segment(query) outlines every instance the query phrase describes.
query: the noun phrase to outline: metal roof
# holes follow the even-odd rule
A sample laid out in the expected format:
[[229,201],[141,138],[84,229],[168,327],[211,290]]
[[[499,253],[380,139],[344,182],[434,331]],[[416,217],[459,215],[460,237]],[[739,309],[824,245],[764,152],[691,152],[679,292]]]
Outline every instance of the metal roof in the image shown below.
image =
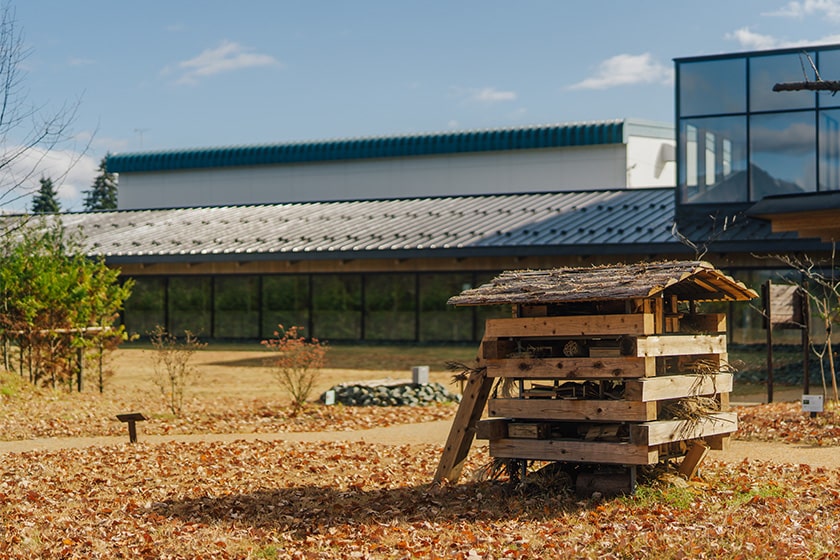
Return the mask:
[[[88,255],[105,257],[112,264],[129,263],[388,258],[571,255],[688,254],[692,252],[671,233],[674,220],[674,189],[654,188],[567,192],[460,196],[139,210],[126,210],[57,214],[68,228],[83,230]],[[768,223],[740,216],[733,222],[731,216],[713,220],[706,215],[683,221],[678,232],[692,240],[712,240],[716,251],[777,252],[786,248],[811,250],[822,245],[795,238],[795,234],[773,234]],[[1,216],[0,234],[25,217]]]
[[592,301],[609,301],[651,297],[661,294],[674,295],[682,300],[709,301],[743,301],[755,298],[758,294],[741,283],[715,269],[711,264],[701,261],[669,261],[665,262],[538,270],[507,271],[482,286],[464,291],[460,294],[449,299],[448,303],[455,305],[541,304]]
[[598,145],[626,143],[630,135],[674,139],[673,125],[635,120],[612,120],[592,122],[559,124],[466,131],[455,131],[405,135],[339,139],[299,142],[116,154],[108,155],[107,168],[109,172],[122,173],[149,172],[204,168],[265,165],[416,156]]
[[[466,196],[188,208],[108,211],[58,214],[67,227],[83,229],[88,255],[105,257],[109,262],[140,262],[279,259],[371,258],[433,256],[473,256],[507,254],[557,254],[650,252],[680,249],[670,232],[673,210],[673,188],[651,189]],[[21,217],[7,216],[0,221],[0,229],[6,228]]]

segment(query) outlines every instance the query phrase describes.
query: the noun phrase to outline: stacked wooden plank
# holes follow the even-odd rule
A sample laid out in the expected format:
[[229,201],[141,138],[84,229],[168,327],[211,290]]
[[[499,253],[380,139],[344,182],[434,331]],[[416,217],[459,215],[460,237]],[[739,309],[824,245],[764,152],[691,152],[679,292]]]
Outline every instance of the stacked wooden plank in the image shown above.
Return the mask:
[[[683,262],[626,266],[505,273],[489,284],[463,293],[452,302],[463,305],[513,303],[513,318],[488,320],[478,357],[435,478],[456,480],[473,436],[489,440],[493,458],[635,466],[653,464],[666,457],[682,457],[692,442],[702,442],[713,448],[722,448],[737,428],[737,416],[727,408],[734,378],[727,365],[726,318],[723,314],[695,312],[698,300],[747,300],[758,295],[705,263]],[[479,422],[486,403],[488,419]]]
[[[706,333],[658,332],[656,313],[637,314],[503,319],[488,320],[482,348],[482,363],[488,378],[508,381],[513,388],[506,397],[498,394],[488,399],[487,412],[493,419],[477,425],[478,437],[490,440],[490,454],[494,457],[631,465],[654,464],[662,455],[678,453],[681,446],[671,445],[701,438],[718,449],[737,428],[737,416],[728,410],[728,397],[734,377],[726,369],[725,315],[695,315],[692,322],[710,325]],[[668,403],[705,396],[703,414],[684,418],[670,418]],[[574,341],[579,355],[568,356],[568,341]]]

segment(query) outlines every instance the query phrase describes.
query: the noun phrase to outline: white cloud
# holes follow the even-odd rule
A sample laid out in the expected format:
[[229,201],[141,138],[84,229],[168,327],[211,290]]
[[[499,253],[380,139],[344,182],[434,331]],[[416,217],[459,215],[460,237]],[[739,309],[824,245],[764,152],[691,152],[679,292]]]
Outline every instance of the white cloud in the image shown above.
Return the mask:
[[510,101],[516,100],[517,96],[516,92],[512,91],[500,91],[493,87],[487,87],[473,92],[471,97],[473,100],[485,103],[492,103]]
[[619,86],[646,83],[654,83],[669,85],[673,83],[673,72],[671,68],[655,61],[650,53],[644,53],[639,55],[623,54],[617,55],[603,61],[598,66],[597,71],[594,75],[568,87],[568,89],[606,89]]
[[785,5],[773,11],[761,13],[762,16],[782,17],[802,19],[805,17],[814,15],[825,18],[831,21],[840,22],[840,0],[805,0],[801,1],[790,1]]
[[[234,42],[224,40],[218,47],[207,49],[194,58],[178,63],[177,68],[182,74],[176,83],[183,84],[196,84],[199,79],[222,73],[248,68],[267,66],[282,66],[280,62],[270,55],[251,52],[251,49]],[[172,68],[165,68],[164,73],[170,72]]]
[[[31,205],[31,195],[38,190],[40,177],[50,178],[56,186],[62,211],[81,210],[83,205],[83,191],[90,189],[96,174],[99,162],[91,156],[70,150],[55,150],[48,152],[38,149],[28,149],[3,169],[3,175],[0,179],[4,185],[20,185],[9,193],[7,188],[0,188],[0,208],[5,211],[27,211]],[[7,148],[6,154],[12,152],[15,147]]]
[[500,91],[494,87],[474,88],[466,88],[454,85],[451,89],[453,96],[465,99],[466,101],[488,105],[503,102],[513,101],[517,99],[517,93],[514,91]]
[[744,27],[732,32],[726,34],[725,39],[734,40],[742,46],[751,50],[762,50],[775,48],[780,43],[777,39],[769,35],[764,35],[751,31],[748,27]]
[[744,48],[750,50],[763,50],[779,48],[787,48],[807,46],[814,46],[824,44],[832,44],[840,42],[840,35],[830,35],[818,39],[788,40],[783,40],[775,37],[754,32],[748,27],[743,27],[735,31],[725,35],[726,39],[735,41]]

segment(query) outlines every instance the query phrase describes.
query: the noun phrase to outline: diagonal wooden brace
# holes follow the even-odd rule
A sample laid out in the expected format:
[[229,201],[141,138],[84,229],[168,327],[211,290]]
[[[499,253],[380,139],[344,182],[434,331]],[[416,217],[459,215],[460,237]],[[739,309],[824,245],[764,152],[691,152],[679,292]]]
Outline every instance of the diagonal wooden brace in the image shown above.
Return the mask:
[[467,382],[462,395],[462,399],[454,420],[439,464],[433,482],[440,483],[445,479],[452,483],[458,480],[476,432],[476,426],[482,415],[493,385],[493,378],[488,378],[486,368],[482,367],[472,372]]

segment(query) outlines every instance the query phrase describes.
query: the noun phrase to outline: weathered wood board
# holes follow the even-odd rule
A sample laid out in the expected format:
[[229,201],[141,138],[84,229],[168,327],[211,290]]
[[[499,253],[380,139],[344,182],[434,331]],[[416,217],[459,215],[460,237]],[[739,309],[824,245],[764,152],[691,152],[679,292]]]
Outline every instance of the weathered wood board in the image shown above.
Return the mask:
[[658,420],[630,426],[630,437],[632,443],[640,445],[657,445],[679,441],[704,438],[710,436],[729,434],[736,431],[738,426],[737,414],[733,412],[722,412],[708,415],[696,420]]
[[500,377],[538,379],[605,379],[650,377],[656,374],[655,358],[620,357],[621,358],[524,358],[490,359],[483,361],[489,377]]
[[654,464],[658,461],[659,455],[657,449],[652,449],[647,446],[627,443],[589,442],[574,440],[542,440],[520,439],[502,439],[490,442],[490,455],[499,458],[513,458],[535,460],[634,465]]
[[625,381],[625,391],[624,396],[625,400],[646,402],[732,392],[733,385],[733,375],[729,373],[720,373],[707,375],[695,374],[671,375],[654,377],[643,379],[630,379]]
[[675,356],[701,354],[718,354],[727,352],[726,341],[726,335],[721,334],[715,335],[684,335],[649,336],[636,338],[636,356],[641,357]]
[[655,334],[654,315],[650,313],[642,314],[627,314],[539,317],[504,319],[490,319],[486,320],[485,337],[496,338],[515,337],[519,338],[536,337],[580,337],[619,336],[630,333],[640,335]]
[[639,402],[615,400],[535,399],[493,398],[488,401],[488,415],[495,417],[507,417],[536,420],[615,422],[643,422],[655,420],[657,416],[657,407],[655,402]]

